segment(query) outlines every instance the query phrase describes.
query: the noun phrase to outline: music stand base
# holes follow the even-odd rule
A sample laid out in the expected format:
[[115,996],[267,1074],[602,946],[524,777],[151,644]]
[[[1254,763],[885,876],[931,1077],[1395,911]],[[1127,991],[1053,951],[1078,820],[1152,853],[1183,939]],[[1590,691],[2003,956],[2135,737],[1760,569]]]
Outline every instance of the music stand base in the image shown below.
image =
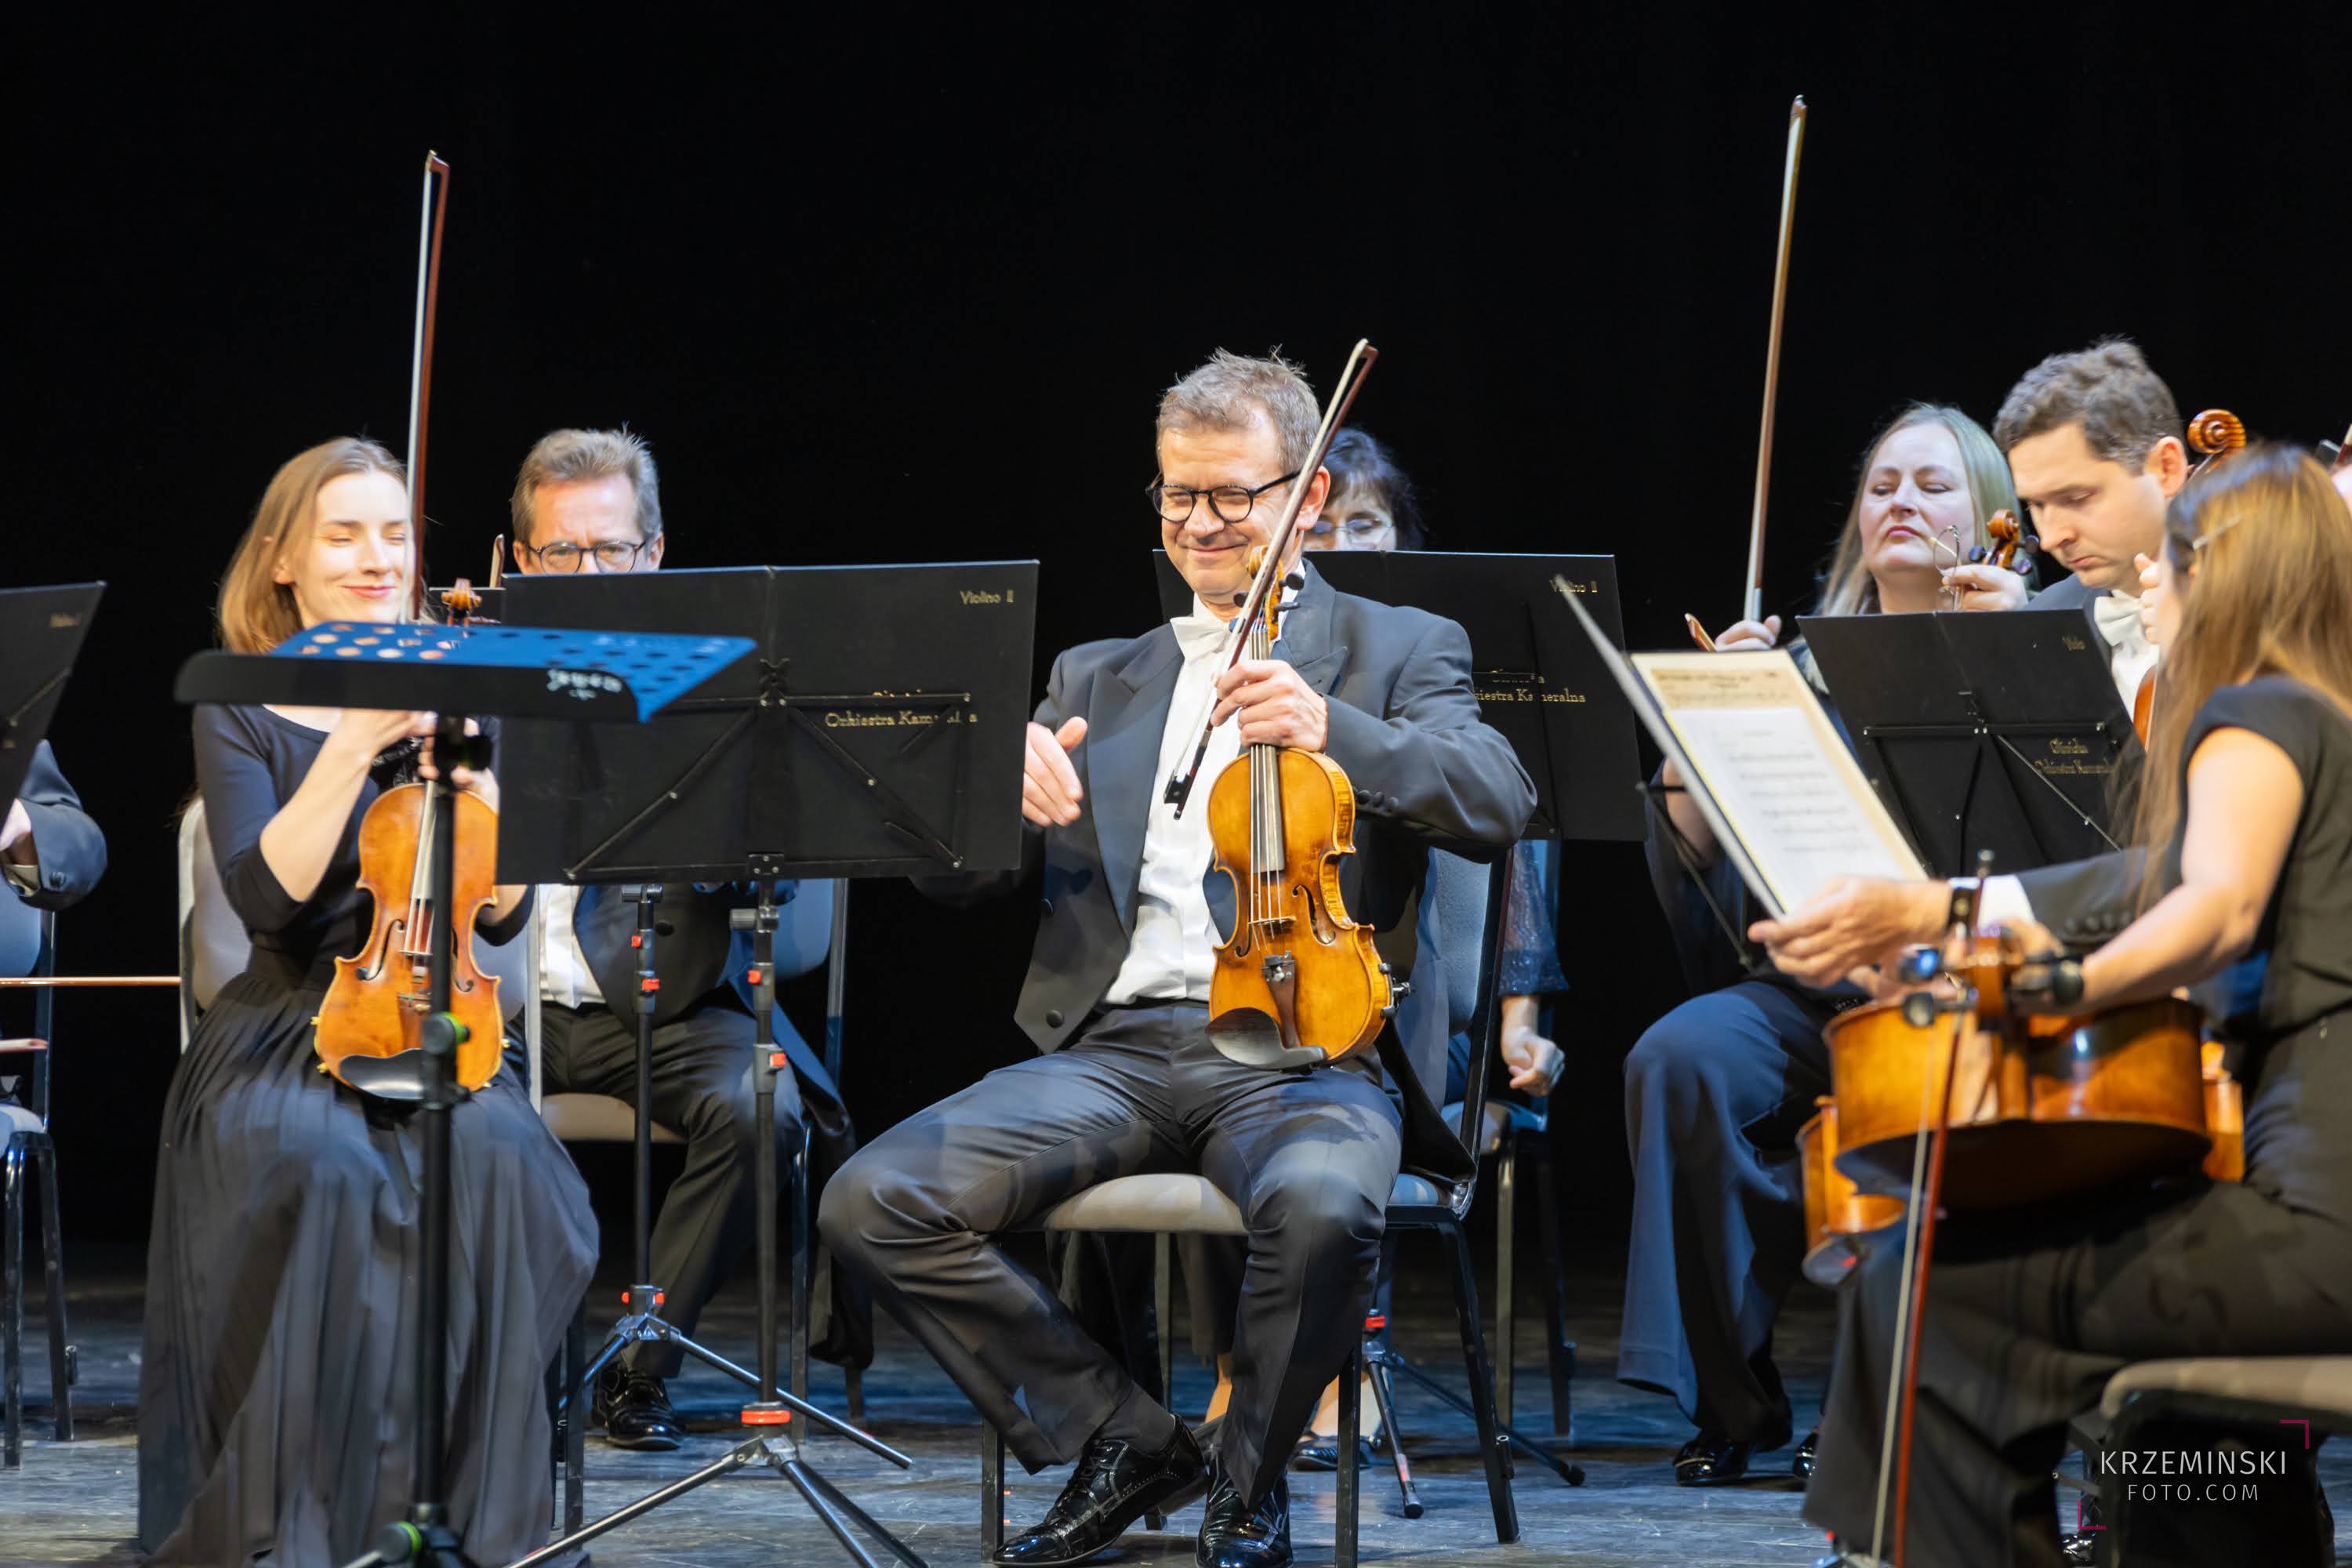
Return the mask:
[[[883,1568],[855,1532],[861,1531],[909,1568],[928,1568],[923,1560],[801,1459],[798,1442],[778,1425],[759,1423],[751,1435],[715,1462],[590,1523],[579,1531],[517,1560],[509,1568],[536,1568],[569,1553],[592,1540],[709,1482],[755,1463],[764,1463],[791,1484],[850,1556],[862,1568]],[[768,1414],[773,1408],[756,1405],[746,1410],[747,1416]]]

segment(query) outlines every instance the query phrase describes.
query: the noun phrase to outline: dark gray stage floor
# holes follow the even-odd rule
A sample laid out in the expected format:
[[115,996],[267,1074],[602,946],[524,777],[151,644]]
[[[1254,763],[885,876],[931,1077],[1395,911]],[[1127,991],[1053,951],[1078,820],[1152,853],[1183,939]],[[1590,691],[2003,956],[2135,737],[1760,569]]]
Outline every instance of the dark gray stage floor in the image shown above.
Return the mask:
[[[1469,1563],[1800,1568],[1821,1554],[1824,1538],[1798,1517],[1799,1487],[1788,1475],[1789,1450],[1769,1457],[1750,1482],[1699,1492],[1673,1487],[1668,1459],[1689,1432],[1669,1402],[1613,1382],[1619,1284],[1613,1261],[1585,1258],[1570,1324],[1580,1343],[1573,1450],[1589,1480],[1573,1490],[1524,1461],[1515,1484],[1523,1539],[1497,1548],[1469,1423],[1424,1395],[1404,1392],[1402,1418],[1427,1512],[1417,1521],[1402,1517],[1391,1471],[1367,1471],[1361,1557],[1431,1568]],[[76,1258],[70,1311],[81,1354],[80,1441],[60,1447],[37,1423],[20,1471],[0,1473],[0,1564],[135,1563],[135,1400],[140,1279],[134,1258]],[[978,1562],[978,1425],[970,1405],[917,1347],[886,1322],[866,1385],[870,1429],[919,1461],[904,1473],[843,1440],[821,1436],[805,1444],[806,1459],[936,1566]],[[595,1542],[593,1560],[610,1568],[847,1563],[785,1481],[750,1469],[717,1482]],[[673,1390],[696,1436],[676,1455],[628,1455],[589,1443],[587,1500],[592,1517],[711,1461],[730,1445],[734,1384],[697,1370]],[[1405,1352],[1460,1387],[1459,1352],[1435,1256],[1419,1237],[1407,1242],[1399,1318]],[[1828,1297],[1804,1289],[1784,1321],[1781,1359],[1803,1421],[1819,1397],[1830,1323]],[[1334,1497],[1330,1475],[1293,1476],[1294,1539],[1302,1563],[1329,1563]],[[1518,1398],[1524,1429],[1549,1436],[1537,1300],[1521,1301]],[[1130,1534],[1115,1561],[1148,1568],[1190,1564],[1198,1504],[1174,1518],[1166,1535]],[[751,1303],[739,1288],[705,1324],[715,1349],[751,1361]],[[1042,1514],[1065,1474],[1022,1478],[1014,1466],[1007,1514],[1021,1522]],[[37,1321],[28,1323],[27,1398],[47,1403],[46,1359]],[[1196,1415],[1209,1388],[1206,1373],[1179,1355],[1178,1402]],[[2322,1454],[2331,1496],[2352,1499],[2352,1458],[2339,1443]],[[821,1364],[813,1371],[813,1397],[840,1413],[841,1374]],[[2345,1510],[2338,1547],[2352,1550],[2352,1510]]]

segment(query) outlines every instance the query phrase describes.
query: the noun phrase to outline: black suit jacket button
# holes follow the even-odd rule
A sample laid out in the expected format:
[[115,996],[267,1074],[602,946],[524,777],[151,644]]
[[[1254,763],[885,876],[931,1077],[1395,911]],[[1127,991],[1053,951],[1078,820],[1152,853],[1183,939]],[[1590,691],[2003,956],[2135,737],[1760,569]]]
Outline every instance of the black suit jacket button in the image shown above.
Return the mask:
[[1355,804],[1360,807],[1369,806],[1374,798],[1370,792],[1361,789],[1356,789],[1354,793]]
[[1051,1009],[1045,1014],[1045,1021],[1049,1028],[1058,1028],[1063,1025],[1065,1015],[1060,1009]]

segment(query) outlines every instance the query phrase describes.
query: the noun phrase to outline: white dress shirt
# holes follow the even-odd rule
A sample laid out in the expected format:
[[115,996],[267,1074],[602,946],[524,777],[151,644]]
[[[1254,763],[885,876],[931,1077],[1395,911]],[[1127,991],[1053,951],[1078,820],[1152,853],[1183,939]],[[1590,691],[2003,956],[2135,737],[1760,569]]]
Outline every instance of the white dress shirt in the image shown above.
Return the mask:
[[541,999],[576,1009],[599,1005],[604,1000],[574,931],[574,916],[579,895],[579,889],[572,884],[541,885],[535,889],[542,921]]
[[1212,688],[1226,628],[1196,596],[1192,614],[1171,621],[1185,662],[1175,687],[1163,731],[1143,848],[1132,936],[1125,960],[1105,997],[1109,1004],[1123,1005],[1151,1000],[1208,1000],[1215,941],[1203,883],[1213,853],[1207,821],[1208,791],[1220,773],[1240,752],[1238,727],[1231,719],[1213,731],[1188,809],[1180,820],[1158,786],[1177,768],[1198,734],[1192,727]]

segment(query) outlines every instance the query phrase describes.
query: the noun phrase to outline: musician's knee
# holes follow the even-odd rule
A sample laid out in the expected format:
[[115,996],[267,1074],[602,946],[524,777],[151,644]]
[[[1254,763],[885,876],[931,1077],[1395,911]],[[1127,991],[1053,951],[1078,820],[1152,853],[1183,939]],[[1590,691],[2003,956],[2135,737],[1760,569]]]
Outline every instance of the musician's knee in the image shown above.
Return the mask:
[[877,1145],[870,1145],[845,1163],[825,1185],[818,1210],[818,1230],[828,1246],[838,1255],[871,1260],[892,1244],[935,1233],[940,1227],[940,1201],[887,1156],[877,1158]]
[[1375,1264],[1385,1223],[1384,1193],[1376,1198],[1359,1179],[1345,1170],[1326,1167],[1268,1172],[1249,1215],[1254,1245],[1272,1245],[1311,1276],[1327,1275],[1351,1282]]
[[1693,1133],[1711,1083],[1718,1072],[1721,1030],[1712,1026],[1705,1009],[1688,1003],[1668,1013],[1645,1030],[1625,1059],[1625,1094],[1629,1124],[1636,1130],[1660,1117],[1675,1137]]

